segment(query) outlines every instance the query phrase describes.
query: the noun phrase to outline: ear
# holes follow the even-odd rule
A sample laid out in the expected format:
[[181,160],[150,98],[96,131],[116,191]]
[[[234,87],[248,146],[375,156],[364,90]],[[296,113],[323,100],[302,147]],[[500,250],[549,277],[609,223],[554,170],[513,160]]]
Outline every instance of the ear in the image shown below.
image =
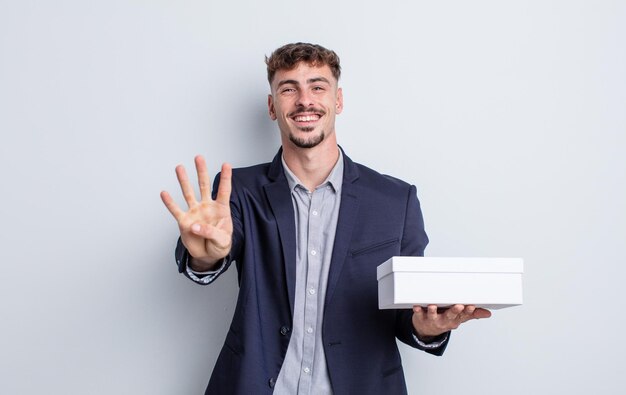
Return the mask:
[[273,96],[270,94],[268,94],[268,111],[269,115],[272,120],[276,120],[277,118],[273,101]]
[[343,108],[343,99],[342,88],[338,88],[337,91],[336,109],[335,112],[336,114],[340,114],[342,112]]

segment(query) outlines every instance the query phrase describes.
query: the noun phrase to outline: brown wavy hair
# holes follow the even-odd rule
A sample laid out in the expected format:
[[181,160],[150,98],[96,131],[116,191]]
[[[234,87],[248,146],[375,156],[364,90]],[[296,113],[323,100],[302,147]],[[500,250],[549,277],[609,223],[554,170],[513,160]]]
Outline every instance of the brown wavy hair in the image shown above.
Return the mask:
[[338,81],[341,73],[340,60],[337,54],[333,51],[316,44],[304,43],[299,42],[285,45],[275,50],[270,57],[265,57],[267,68],[268,81],[271,84],[275,75],[278,70],[291,70],[297,67],[300,62],[304,62],[313,67],[325,66],[329,66],[334,77]]

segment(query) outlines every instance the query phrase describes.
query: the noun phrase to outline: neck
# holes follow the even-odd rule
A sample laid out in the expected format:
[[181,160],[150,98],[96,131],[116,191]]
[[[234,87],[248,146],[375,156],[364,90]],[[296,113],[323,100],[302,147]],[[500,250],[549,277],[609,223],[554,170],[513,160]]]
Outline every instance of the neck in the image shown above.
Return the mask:
[[321,144],[313,148],[309,148],[305,149],[296,147],[291,144],[283,144],[283,155],[285,162],[289,168],[304,185],[309,191],[313,191],[317,186],[321,185],[328,176],[337,162],[339,155],[339,149],[335,141],[330,141],[326,144]]

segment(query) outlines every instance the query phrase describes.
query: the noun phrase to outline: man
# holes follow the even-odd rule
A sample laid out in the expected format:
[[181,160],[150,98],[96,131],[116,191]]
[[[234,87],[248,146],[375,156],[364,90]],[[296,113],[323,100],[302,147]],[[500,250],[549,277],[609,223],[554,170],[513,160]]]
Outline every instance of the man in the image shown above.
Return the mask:
[[268,97],[269,116],[278,123],[282,146],[273,162],[233,171],[224,163],[211,197],[210,180],[204,159],[199,156],[195,159],[201,199],[197,200],[184,168],[178,165],[176,173],[189,209],[185,211],[179,208],[167,192],[161,194],[163,202],[178,222],[181,235],[176,253],[179,270],[198,283],[209,284],[236,261],[240,290],[233,320],[206,391],[207,394],[406,394],[406,386],[396,338],[411,346],[436,355],[442,355],[452,330],[467,320],[488,317],[489,311],[468,306],[457,305],[440,312],[436,306],[406,310],[378,310],[376,267],[393,255],[421,256],[428,242],[415,187],[352,162],[337,145],[334,119],[343,109],[339,59],[335,53],[318,45],[298,43],[282,46],[266,59],[271,93]]

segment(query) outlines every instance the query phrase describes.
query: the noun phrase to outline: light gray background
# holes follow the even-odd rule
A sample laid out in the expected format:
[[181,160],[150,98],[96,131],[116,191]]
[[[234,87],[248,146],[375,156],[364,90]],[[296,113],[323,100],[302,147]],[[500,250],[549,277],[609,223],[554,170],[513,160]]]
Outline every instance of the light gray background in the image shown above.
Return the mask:
[[197,394],[203,391],[230,321],[237,292],[234,269],[210,288],[197,286],[177,275],[172,257],[177,228],[157,196],[163,188],[179,195],[173,170],[178,162],[191,166],[193,154],[202,153],[216,172],[222,160],[241,166],[270,160],[279,144],[276,126],[266,117],[266,83],[263,56],[284,43],[301,40],[320,43],[336,50],[343,60],[345,111],[338,119],[338,139],[353,159],[417,185],[431,242],[427,256],[517,256],[525,258],[525,305],[495,312],[493,319],[470,323],[455,333],[445,357],[437,358],[401,346],[410,394],[615,394],[624,391],[624,261],[626,181],[626,3],[622,1],[323,1],[311,2],[279,1],[17,1],[1,0],[0,5],[0,243],[0,394]]

